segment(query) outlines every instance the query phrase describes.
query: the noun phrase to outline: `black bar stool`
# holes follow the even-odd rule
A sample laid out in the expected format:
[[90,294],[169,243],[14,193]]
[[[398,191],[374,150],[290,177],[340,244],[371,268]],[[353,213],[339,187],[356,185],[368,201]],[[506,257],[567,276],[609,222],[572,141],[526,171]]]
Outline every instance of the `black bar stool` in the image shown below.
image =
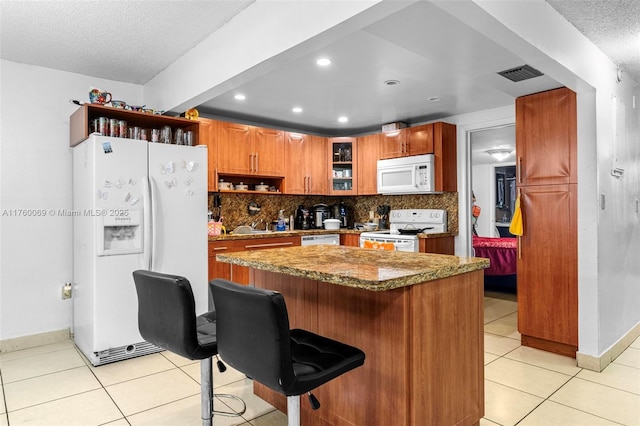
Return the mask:
[[[216,311],[211,311],[199,316],[195,315],[195,304],[190,282],[184,277],[142,270],[132,272],[138,296],[138,324],[140,333],[145,340],[160,347],[192,360],[201,360],[201,415],[204,426],[211,426],[214,414],[226,416],[240,416],[247,410],[243,400],[234,395],[222,394],[213,395],[212,357],[218,355],[218,348],[216,336]],[[213,411],[213,396],[233,399],[243,404],[240,412]],[[221,373],[227,369],[218,359],[218,367]]]
[[366,356],[360,349],[299,329],[290,330],[287,310],[284,297],[278,292],[244,286],[222,279],[217,279],[210,282],[210,289],[217,312],[217,332],[219,355],[231,366],[249,377],[287,396],[288,426],[300,426],[300,394],[308,393],[312,408],[317,410],[320,405],[316,398],[311,394],[311,390],[363,364]]

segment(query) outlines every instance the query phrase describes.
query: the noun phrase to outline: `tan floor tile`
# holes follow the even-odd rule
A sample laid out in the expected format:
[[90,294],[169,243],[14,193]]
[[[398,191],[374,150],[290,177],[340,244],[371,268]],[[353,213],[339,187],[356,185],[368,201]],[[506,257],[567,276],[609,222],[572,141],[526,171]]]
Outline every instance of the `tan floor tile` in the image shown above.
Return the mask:
[[[201,416],[200,395],[196,395],[176,401],[136,414],[126,417],[132,426],[143,426],[148,425],[161,426],[165,425],[170,426],[178,425],[183,426],[200,426],[202,423]],[[213,424],[216,426],[226,426],[246,424],[246,420],[241,417],[227,417],[219,415],[214,416]],[[226,406],[218,401],[214,401],[214,408],[218,410],[227,410]]]
[[611,387],[640,395],[640,369],[638,369],[615,363],[611,363],[600,373],[589,370],[583,370],[576,376],[579,378],[602,384]]
[[252,420],[251,423],[254,426],[287,426],[287,416],[282,411],[275,410],[267,414]]
[[191,360],[169,351],[164,351],[159,353],[166,358],[171,362],[177,366],[180,367],[190,364],[199,364],[199,360]]
[[528,364],[504,358],[501,358],[485,366],[485,379],[544,398],[548,397],[571,378],[570,376],[541,368]]
[[[246,375],[234,369],[227,365],[227,369],[224,373],[220,373],[218,370],[214,359],[212,368],[213,372],[214,387],[217,389],[222,386],[224,386],[237,381],[246,379]],[[201,369],[199,361],[197,364],[189,364],[180,368],[198,383],[200,383],[200,374]]]
[[607,420],[548,400],[545,401],[530,414],[521,421],[517,426],[544,426],[551,425],[574,426],[614,426],[618,424]]
[[216,393],[225,393],[235,395],[243,399],[247,406],[247,410],[243,416],[243,417],[251,422],[254,419],[270,412],[276,409],[253,393],[253,381],[249,379],[242,380],[216,389]]
[[2,353],[0,355],[0,368],[3,364],[3,362],[18,359],[50,352],[53,352],[61,350],[75,348],[74,344],[70,339],[69,341],[61,342],[50,344],[38,346],[31,348],[21,350]]
[[501,336],[494,335],[486,333],[484,335],[484,351],[497,355],[502,356],[515,349],[520,346],[520,341]]
[[549,398],[551,400],[567,406],[572,407],[599,417],[626,425],[640,425],[640,396],[589,381],[578,378],[573,378],[565,385]]
[[505,355],[504,357],[551,370],[568,375],[573,376],[579,373],[582,370],[577,365],[576,359],[524,346],[520,346],[520,347]]
[[5,384],[43,375],[75,368],[86,365],[76,350],[72,347],[64,349],[31,355],[21,358],[17,358],[2,362],[2,377]]
[[100,388],[100,384],[91,372],[88,367],[84,366],[76,368],[7,384],[4,385],[4,390],[7,407],[9,412],[58,399]]
[[89,366],[103,386],[109,386],[118,383],[175,368],[175,365],[160,354],[156,353],[95,367]]
[[35,406],[11,412],[9,418],[12,425],[45,425],[85,426],[98,425],[124,418],[104,389],[98,389],[49,402]]
[[0,414],[0,426],[8,426],[8,422],[7,415],[5,414]]
[[512,314],[517,311],[517,302],[513,301],[490,298],[485,297],[484,302],[484,324],[499,319]]
[[484,352],[484,364],[485,366],[491,362],[495,361],[496,359],[500,358],[500,356],[486,352]]
[[103,425],[104,426],[130,426],[130,423],[125,419],[121,419],[113,422],[110,422]]
[[157,407],[186,397],[200,394],[200,386],[187,375],[179,369],[175,369],[146,376],[106,387],[107,391],[121,410],[127,416]]
[[481,426],[501,426],[497,423],[495,423],[485,418],[481,418],[479,424]]
[[485,321],[484,332],[495,334],[514,339],[520,340],[521,337],[519,332],[517,330],[517,312],[506,316],[490,322]]
[[485,380],[485,414],[484,418],[503,426],[510,426],[514,425],[524,417],[543,401],[543,399],[535,396],[500,384]]
[[619,356],[612,362],[635,368],[640,369],[640,348],[629,347]]
[[5,413],[6,411],[6,410],[3,387],[1,385],[0,388],[0,414]]

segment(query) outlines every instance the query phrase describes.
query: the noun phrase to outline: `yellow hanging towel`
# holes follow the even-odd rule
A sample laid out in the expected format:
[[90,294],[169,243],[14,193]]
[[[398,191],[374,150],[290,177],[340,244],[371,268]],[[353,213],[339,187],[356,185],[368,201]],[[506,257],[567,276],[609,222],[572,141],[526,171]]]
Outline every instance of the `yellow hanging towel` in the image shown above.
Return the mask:
[[518,195],[515,204],[515,210],[511,222],[509,229],[509,232],[514,235],[521,236],[523,235],[523,220],[520,205],[520,195]]

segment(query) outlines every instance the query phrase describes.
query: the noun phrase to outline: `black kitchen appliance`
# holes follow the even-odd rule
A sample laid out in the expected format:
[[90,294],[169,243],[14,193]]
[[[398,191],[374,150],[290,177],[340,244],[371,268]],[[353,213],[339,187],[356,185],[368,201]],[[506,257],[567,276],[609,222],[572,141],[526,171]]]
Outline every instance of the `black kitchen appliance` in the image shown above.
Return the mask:
[[296,210],[295,227],[297,229],[305,230],[310,229],[312,225],[309,210],[303,207],[303,205],[299,205],[298,209]]

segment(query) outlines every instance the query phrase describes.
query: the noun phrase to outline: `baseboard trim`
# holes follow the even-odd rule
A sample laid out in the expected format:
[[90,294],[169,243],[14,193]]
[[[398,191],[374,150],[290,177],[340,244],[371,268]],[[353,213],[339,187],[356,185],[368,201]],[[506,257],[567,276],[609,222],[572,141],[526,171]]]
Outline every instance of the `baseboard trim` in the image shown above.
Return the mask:
[[71,340],[70,329],[63,329],[54,331],[42,333],[10,339],[0,340],[0,353],[10,352],[27,349],[48,344],[58,343]]
[[607,350],[603,354],[598,357],[577,352],[576,357],[578,367],[579,367],[597,372],[601,372],[605,368],[632,344],[640,335],[640,322],[630,330],[630,331]]

